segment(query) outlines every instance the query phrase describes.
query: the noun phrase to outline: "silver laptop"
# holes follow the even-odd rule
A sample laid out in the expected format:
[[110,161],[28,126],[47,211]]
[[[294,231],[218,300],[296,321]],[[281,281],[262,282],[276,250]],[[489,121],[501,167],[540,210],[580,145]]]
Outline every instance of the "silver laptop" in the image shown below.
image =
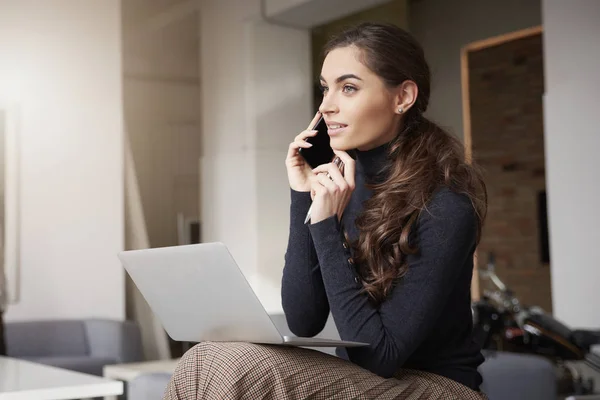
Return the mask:
[[265,344],[278,344],[307,347],[351,347],[364,346],[369,344],[331,339],[284,336],[271,319],[225,245],[221,243],[205,243],[199,244],[120,252],[118,256],[124,267],[171,338],[177,341],[193,342],[210,341],[236,341]]

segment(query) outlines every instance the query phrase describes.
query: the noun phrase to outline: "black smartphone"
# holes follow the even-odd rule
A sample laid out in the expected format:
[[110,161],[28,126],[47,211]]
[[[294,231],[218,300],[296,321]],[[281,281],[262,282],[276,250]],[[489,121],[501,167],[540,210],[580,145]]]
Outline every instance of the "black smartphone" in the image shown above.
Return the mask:
[[332,162],[335,154],[330,145],[330,138],[328,134],[328,128],[322,115],[313,129],[318,131],[316,135],[307,138],[306,141],[314,146],[307,148],[300,148],[299,153],[313,169],[321,165]]

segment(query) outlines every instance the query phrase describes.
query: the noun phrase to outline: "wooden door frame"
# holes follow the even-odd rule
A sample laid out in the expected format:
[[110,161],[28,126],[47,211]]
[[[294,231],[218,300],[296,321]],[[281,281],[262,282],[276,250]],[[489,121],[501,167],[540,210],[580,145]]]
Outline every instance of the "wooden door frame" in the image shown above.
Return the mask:
[[[461,83],[462,99],[463,121],[463,134],[466,158],[469,163],[472,159],[472,141],[471,118],[470,102],[469,81],[469,65],[468,63],[469,53],[500,45],[504,43],[537,35],[543,34],[543,26],[535,26],[533,27],[508,33],[477,41],[468,44],[461,49]],[[474,255],[474,264],[473,277],[471,289],[471,296],[473,301],[480,300],[480,293],[479,276],[477,266],[477,249]]]

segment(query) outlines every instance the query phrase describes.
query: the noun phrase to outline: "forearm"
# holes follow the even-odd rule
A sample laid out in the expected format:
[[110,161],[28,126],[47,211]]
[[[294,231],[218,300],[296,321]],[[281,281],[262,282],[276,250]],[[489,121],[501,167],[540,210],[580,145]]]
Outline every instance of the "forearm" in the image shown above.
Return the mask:
[[290,225],[288,244],[285,256],[285,265],[283,270],[282,287],[282,304],[290,330],[296,335],[307,337],[316,335],[324,328],[329,312],[329,308],[318,261],[310,233],[308,228],[303,222],[311,203],[310,194],[291,190]]
[[396,370],[397,364],[401,357],[399,347],[395,342],[393,336],[387,333],[385,317],[381,315],[375,306],[369,302],[368,296],[362,292],[362,285],[350,257],[350,251],[344,247],[344,241],[337,222],[337,217],[332,217],[309,227],[314,240],[326,293],[333,317],[341,337],[344,340],[369,343],[369,347],[353,348],[346,349],[351,361],[382,376],[391,376]]

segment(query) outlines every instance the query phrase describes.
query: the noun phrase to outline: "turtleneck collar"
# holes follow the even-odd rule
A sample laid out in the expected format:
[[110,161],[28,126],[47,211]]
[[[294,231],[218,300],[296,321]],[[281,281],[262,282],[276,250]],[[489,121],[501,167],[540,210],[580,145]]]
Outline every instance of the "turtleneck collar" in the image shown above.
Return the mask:
[[368,181],[375,182],[381,182],[384,177],[384,173],[390,161],[389,156],[389,150],[390,142],[372,149],[365,151],[356,150],[355,152],[357,161],[365,175]]

